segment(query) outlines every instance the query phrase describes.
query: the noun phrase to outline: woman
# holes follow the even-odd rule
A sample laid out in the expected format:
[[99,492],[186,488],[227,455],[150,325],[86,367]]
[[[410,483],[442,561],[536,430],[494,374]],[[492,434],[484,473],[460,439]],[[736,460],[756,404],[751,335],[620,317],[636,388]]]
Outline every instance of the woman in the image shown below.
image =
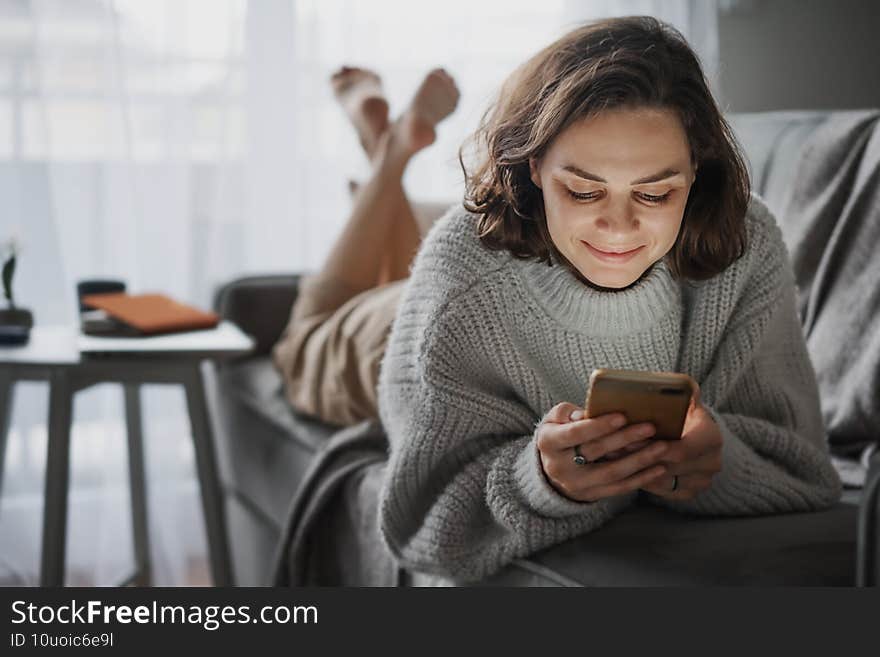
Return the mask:
[[[758,514],[826,508],[840,497],[840,485],[825,445],[816,384],[796,314],[792,276],[779,230],[763,202],[751,194],[744,162],[707,86],[697,59],[678,31],[647,16],[600,21],[577,29],[535,55],[511,76],[476,134],[478,165],[467,177],[466,211],[451,211],[433,228],[418,253],[398,307],[379,374],[378,408],[392,448],[380,502],[380,527],[388,548],[405,567],[467,581],[485,577],[515,558],[596,529],[639,497],[682,511],[703,514]],[[687,372],[699,383],[679,442],[651,441],[651,425],[629,425],[617,414],[586,420],[581,410],[589,373],[596,367]]]

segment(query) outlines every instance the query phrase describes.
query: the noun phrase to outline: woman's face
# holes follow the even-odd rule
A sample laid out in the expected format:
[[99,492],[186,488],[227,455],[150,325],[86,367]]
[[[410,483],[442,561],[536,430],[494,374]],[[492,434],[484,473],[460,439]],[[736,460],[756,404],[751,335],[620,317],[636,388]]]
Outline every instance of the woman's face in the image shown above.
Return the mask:
[[686,134],[676,114],[672,110],[643,108],[611,110],[575,123],[558,135],[540,161],[530,160],[531,179],[542,191],[549,232],[556,247],[593,285],[617,289],[627,287],[670,251],[679,232],[687,199],[695,174]]

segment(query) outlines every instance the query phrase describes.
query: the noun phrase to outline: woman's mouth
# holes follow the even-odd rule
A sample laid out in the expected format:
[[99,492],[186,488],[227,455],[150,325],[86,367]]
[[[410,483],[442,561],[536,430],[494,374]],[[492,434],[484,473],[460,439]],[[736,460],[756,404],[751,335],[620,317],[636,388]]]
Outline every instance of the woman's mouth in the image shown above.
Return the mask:
[[598,248],[585,241],[581,240],[591,254],[602,261],[617,264],[619,264],[627,262],[637,255],[644,247],[644,245],[630,248],[625,247],[605,248]]

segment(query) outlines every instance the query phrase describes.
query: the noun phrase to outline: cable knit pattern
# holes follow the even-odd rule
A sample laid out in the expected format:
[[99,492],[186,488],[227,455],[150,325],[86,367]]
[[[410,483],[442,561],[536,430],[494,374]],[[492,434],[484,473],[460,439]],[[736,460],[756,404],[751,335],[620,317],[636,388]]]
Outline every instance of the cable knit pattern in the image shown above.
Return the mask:
[[819,509],[830,505],[840,497],[840,482],[829,460],[819,408],[817,387],[796,314],[793,279],[779,228],[762,201],[753,195],[746,216],[750,243],[746,255],[720,275],[700,283],[676,282],[664,262],[657,263],[638,283],[620,292],[600,292],[581,283],[565,266],[516,259],[506,253],[486,250],[477,239],[475,216],[454,207],[434,225],[417,257],[391,332],[378,383],[380,415],[390,441],[390,456],[380,502],[380,527],[387,546],[405,568],[466,581],[481,579],[517,558],[595,529],[634,502],[635,493],[586,504],[570,500],[551,487],[541,471],[534,431],[544,414],[561,401],[583,404],[590,372],[597,367],[688,372],[701,384],[703,401],[719,425],[724,440],[722,472],[715,477],[712,488],[688,502],[654,501],[681,511],[702,514],[754,514]]

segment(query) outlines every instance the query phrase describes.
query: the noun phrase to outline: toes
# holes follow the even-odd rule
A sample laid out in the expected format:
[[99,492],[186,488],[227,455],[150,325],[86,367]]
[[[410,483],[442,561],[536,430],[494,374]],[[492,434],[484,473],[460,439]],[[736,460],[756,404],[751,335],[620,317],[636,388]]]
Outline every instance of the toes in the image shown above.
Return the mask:
[[353,67],[343,66],[331,75],[331,81],[340,86],[353,81],[360,77],[358,74],[360,69]]
[[444,91],[448,93],[453,102],[457,102],[460,95],[459,91],[452,76],[443,68],[438,68],[430,71],[426,79],[442,84]]
[[381,78],[374,72],[368,69],[345,66],[335,72],[331,77],[331,83],[337,95],[342,95],[354,88],[361,88],[365,89],[365,93],[381,96]]
[[429,77],[439,78],[453,85],[455,84],[454,79],[444,68],[437,68],[429,71]]
[[442,69],[436,69],[429,74],[429,78],[430,77],[442,83],[447,86],[451,86],[455,84],[451,76]]
[[379,78],[378,74],[371,70],[358,67],[342,66],[333,73],[331,77],[334,78],[348,77],[359,78],[372,78],[378,80]]

